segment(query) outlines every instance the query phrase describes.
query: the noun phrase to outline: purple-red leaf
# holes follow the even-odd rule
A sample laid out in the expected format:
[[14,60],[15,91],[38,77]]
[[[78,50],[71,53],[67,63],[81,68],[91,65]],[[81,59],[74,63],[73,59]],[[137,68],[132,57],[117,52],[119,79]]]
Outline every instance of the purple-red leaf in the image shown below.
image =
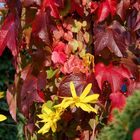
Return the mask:
[[41,40],[47,44],[50,44],[50,16],[48,12],[40,11],[36,16],[33,22],[32,27],[32,31],[35,38],[38,37],[41,39],[43,39]]
[[125,38],[121,35],[123,34],[118,33],[116,29],[112,29],[114,28],[110,26],[110,27],[105,29],[103,28],[97,28],[95,31],[95,43],[94,41],[95,47],[94,45],[95,49],[95,53],[97,54],[106,47],[108,47],[109,48],[111,52],[115,53],[118,57],[122,57],[126,49],[126,47]]
[[34,101],[35,102],[44,102],[44,100],[40,98],[39,94],[38,96],[37,86],[38,80],[35,76],[29,75],[24,82],[21,90],[21,107],[22,111],[26,117],[29,117],[29,112],[30,108]]
[[10,88],[9,86],[9,90],[8,88],[6,95],[7,101],[9,107],[9,111],[12,117],[15,121],[17,121],[16,116],[17,104],[17,100],[16,95],[14,91],[14,87],[12,85]]
[[29,6],[34,4],[41,5],[41,0],[21,0],[25,6]]
[[140,29],[140,10],[137,14],[137,18],[135,23],[134,30],[135,31]]
[[121,0],[119,4],[117,6],[117,13],[121,18],[123,21],[125,20],[126,16],[126,12],[128,9],[130,5],[130,0]]
[[59,89],[59,95],[62,96],[71,96],[70,85],[70,81],[73,81],[75,86],[76,92],[77,90],[77,95],[80,95],[85,87],[90,83],[94,84],[93,85],[92,87],[92,91],[90,92],[95,93],[99,93],[100,91],[96,80],[94,74],[89,74],[87,77],[85,74],[81,73],[77,73],[75,74],[71,74],[65,77],[60,84]]

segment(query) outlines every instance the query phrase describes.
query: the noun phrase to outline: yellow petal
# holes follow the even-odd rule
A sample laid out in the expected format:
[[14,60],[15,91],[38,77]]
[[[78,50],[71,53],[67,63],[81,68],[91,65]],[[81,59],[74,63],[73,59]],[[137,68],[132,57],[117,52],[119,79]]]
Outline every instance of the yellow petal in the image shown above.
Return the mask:
[[82,103],[76,103],[76,106],[81,108],[83,110],[90,113],[90,112],[94,112],[97,113],[97,110],[92,107],[91,105]]
[[92,86],[91,82],[90,84],[88,84],[82,93],[80,97],[80,98],[84,99],[82,98],[85,98],[90,91]]
[[45,134],[45,133],[49,132],[50,128],[50,123],[46,123],[38,132],[39,133]]
[[61,116],[65,110],[65,108],[60,106],[61,107],[56,108],[56,116]]
[[71,80],[70,84],[70,88],[71,92],[73,98],[77,97],[76,92],[74,85],[74,84]]
[[42,118],[42,120],[38,122],[49,122],[50,121],[50,117],[48,115],[41,114],[37,115],[41,120]]
[[0,122],[6,120],[8,118],[4,115],[0,114]]
[[62,107],[66,109],[66,108],[74,103],[74,101],[72,100],[66,100],[64,99],[62,104],[61,105]]
[[0,99],[4,97],[4,92],[0,92]]
[[95,103],[97,100],[99,96],[99,94],[92,94],[94,95],[90,95],[86,97],[82,100],[82,102],[87,103]]
[[57,127],[57,123],[53,123],[51,126],[51,130],[54,132],[56,132]]
[[46,104],[45,102],[42,106],[42,113],[44,113],[49,114],[53,112],[53,111],[46,106]]

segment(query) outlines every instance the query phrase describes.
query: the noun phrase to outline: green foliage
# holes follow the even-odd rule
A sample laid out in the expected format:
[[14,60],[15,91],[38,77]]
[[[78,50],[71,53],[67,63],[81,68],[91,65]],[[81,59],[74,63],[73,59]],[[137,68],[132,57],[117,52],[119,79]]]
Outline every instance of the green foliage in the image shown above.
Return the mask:
[[132,134],[135,129],[140,128],[140,91],[136,90],[133,95],[127,98],[127,102],[125,107],[121,113],[117,110],[114,110],[114,114],[115,118],[108,126],[104,127],[100,134],[98,135],[98,139],[96,140],[132,140]]
[[8,89],[7,88],[8,85],[13,83],[13,82],[15,71],[14,67],[11,61],[12,60],[12,56],[9,50],[7,48],[4,52],[3,56],[1,57],[0,58],[0,91],[4,91]]
[[9,116],[8,119],[5,121],[1,123],[0,124],[0,139],[3,140],[14,140],[12,139],[17,140],[18,140],[17,135],[17,127],[15,123],[14,121],[13,123],[13,121]]
[[[14,75],[15,71],[11,61],[8,61],[12,59],[12,56],[8,49],[7,48],[4,52],[3,56],[1,57],[0,58],[0,74],[1,72],[0,77],[0,91],[6,91],[8,85],[13,83]],[[18,140],[17,135],[17,128],[16,124],[12,119],[10,114],[9,113],[8,106],[6,102],[6,100],[1,99],[0,102],[0,112],[7,116],[9,118],[5,121],[0,123],[0,139],[3,140]]]

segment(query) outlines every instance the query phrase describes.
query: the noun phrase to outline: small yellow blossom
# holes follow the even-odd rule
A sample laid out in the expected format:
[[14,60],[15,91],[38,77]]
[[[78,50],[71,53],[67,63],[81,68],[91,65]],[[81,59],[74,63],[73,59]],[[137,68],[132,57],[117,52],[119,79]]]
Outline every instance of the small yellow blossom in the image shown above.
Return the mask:
[[38,117],[43,120],[39,121],[40,122],[46,123],[44,125],[38,132],[39,133],[45,134],[45,133],[49,132],[50,128],[52,131],[52,132],[56,132],[57,126],[57,121],[61,119],[61,116],[64,110],[59,108],[54,111],[47,107],[46,104],[43,104],[42,109],[42,114],[39,114]]
[[0,115],[0,122],[6,120],[7,118],[7,117],[1,114]]
[[[6,120],[7,118],[7,117],[1,114],[0,115],[0,122]],[[4,92],[0,92],[0,99],[4,97]]]
[[91,83],[86,86],[86,87],[80,96],[81,97],[77,96],[76,91],[74,85],[74,84],[71,80],[70,84],[70,88],[72,96],[73,97],[64,97],[63,101],[60,104],[55,106],[55,108],[59,108],[62,107],[66,109],[69,106],[73,107],[72,108],[76,106],[76,107],[80,108],[85,111],[88,112],[93,112],[98,113],[96,112],[98,111],[89,104],[95,103],[97,102],[99,95],[100,94],[95,94],[87,96],[91,89],[92,85]]
[[0,92],[0,99],[4,97],[4,92]]

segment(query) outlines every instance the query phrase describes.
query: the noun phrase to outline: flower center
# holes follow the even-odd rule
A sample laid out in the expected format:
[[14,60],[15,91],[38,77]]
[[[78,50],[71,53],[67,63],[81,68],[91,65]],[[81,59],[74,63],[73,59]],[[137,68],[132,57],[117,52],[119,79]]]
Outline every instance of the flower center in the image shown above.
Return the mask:
[[75,97],[74,100],[74,102],[80,102],[80,98],[79,97]]

